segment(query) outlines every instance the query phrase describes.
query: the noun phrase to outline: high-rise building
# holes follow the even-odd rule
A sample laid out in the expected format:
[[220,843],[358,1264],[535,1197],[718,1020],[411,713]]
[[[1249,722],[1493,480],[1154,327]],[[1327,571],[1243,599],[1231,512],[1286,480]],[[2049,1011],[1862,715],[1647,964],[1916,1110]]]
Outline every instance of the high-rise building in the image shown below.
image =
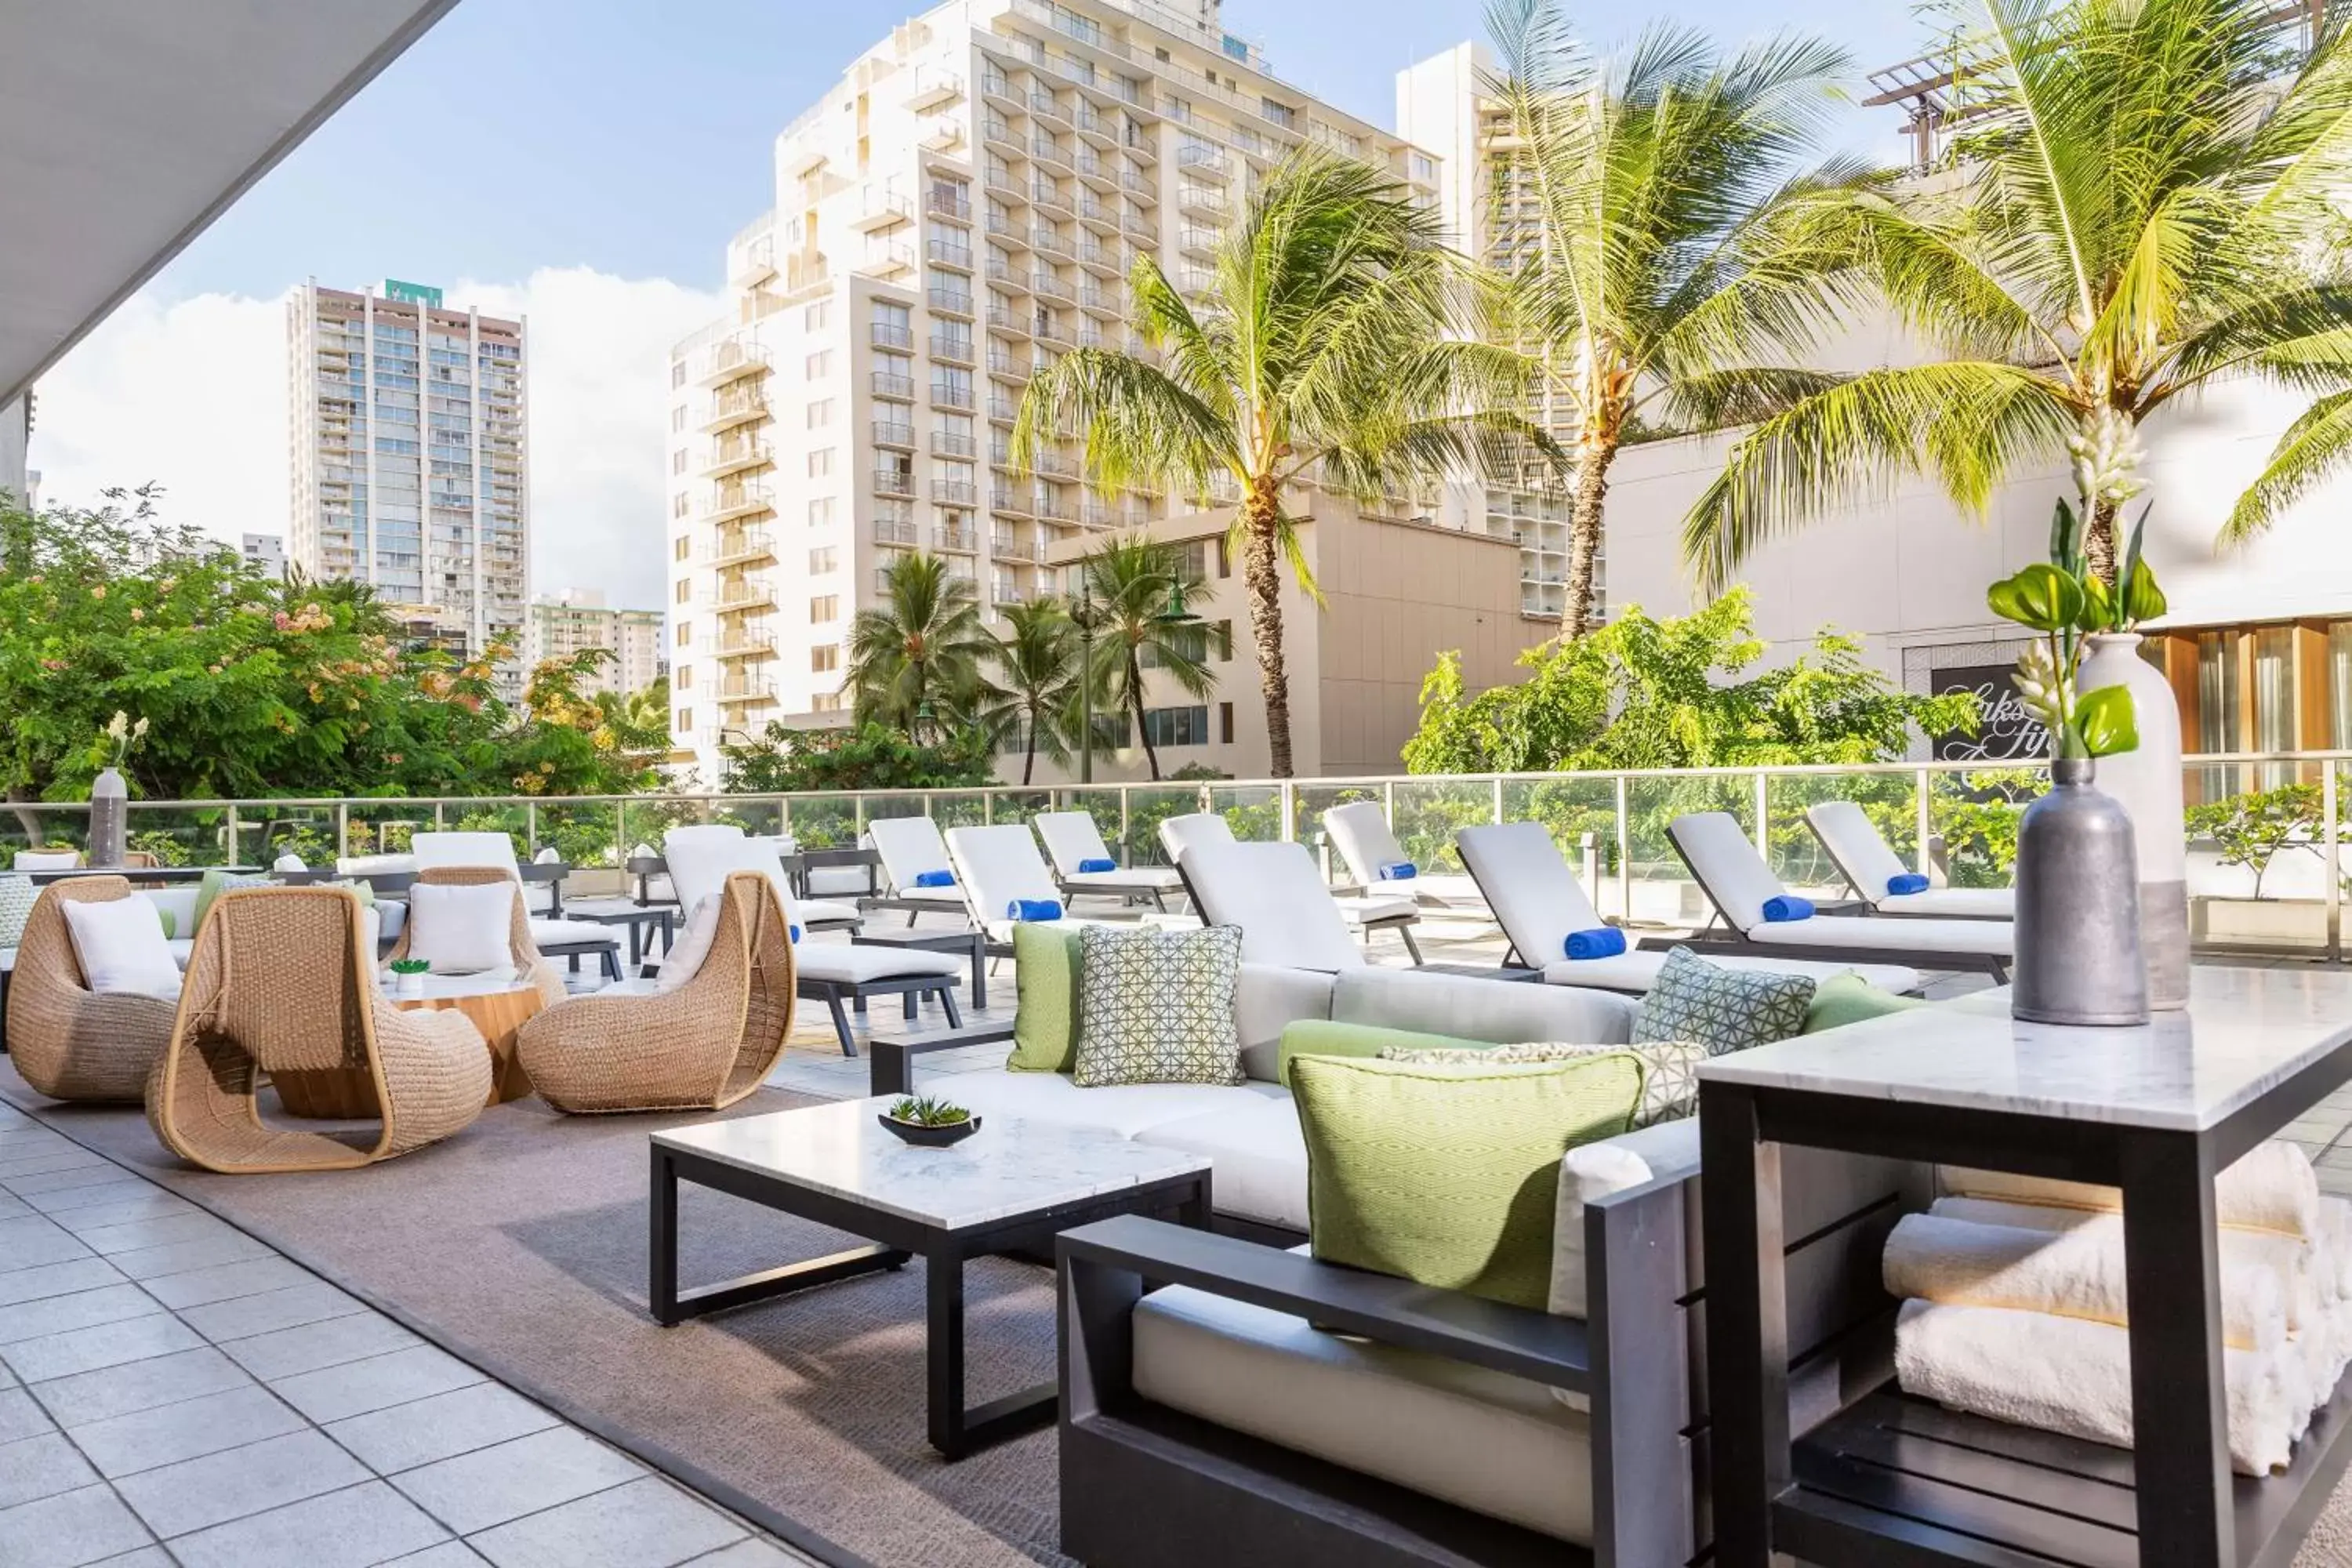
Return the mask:
[[[774,719],[839,711],[850,620],[880,599],[883,573],[914,548],[943,552],[991,612],[1063,588],[1073,541],[1195,514],[1202,500],[1086,484],[1074,441],[1058,443],[1029,475],[1013,472],[1007,449],[1015,409],[1033,370],[1076,346],[1131,347],[1124,279],[1138,254],[1152,254],[1180,290],[1205,290],[1214,246],[1278,159],[1306,142],[1372,163],[1435,201],[1438,160],[1276,78],[1257,47],[1224,29],[1216,0],[952,0],[898,26],[777,139],[774,205],[728,246],[729,313],[675,350],[669,372],[668,534],[674,741],[713,777],[717,747]],[[1244,674],[1235,702],[1255,704],[1255,680]],[[1389,510],[1409,521],[1422,505],[1402,500]]]
[[244,561],[271,577],[282,578],[285,574],[287,562],[282,535],[247,532],[242,535],[241,554]]
[[509,694],[520,690],[528,564],[528,467],[525,324],[444,307],[440,289],[388,279],[382,291],[348,292],[307,283],[289,300],[288,321],[292,482],[288,558],[313,578],[366,581],[412,625],[429,625],[436,640],[472,655],[501,642],[514,650],[499,672]]
[[614,656],[579,688],[583,695],[604,690],[625,696],[648,687],[664,672],[663,640],[665,616],[659,609],[607,608],[600,590],[570,588],[536,597],[530,605],[524,648],[526,667],[593,648],[602,648]]

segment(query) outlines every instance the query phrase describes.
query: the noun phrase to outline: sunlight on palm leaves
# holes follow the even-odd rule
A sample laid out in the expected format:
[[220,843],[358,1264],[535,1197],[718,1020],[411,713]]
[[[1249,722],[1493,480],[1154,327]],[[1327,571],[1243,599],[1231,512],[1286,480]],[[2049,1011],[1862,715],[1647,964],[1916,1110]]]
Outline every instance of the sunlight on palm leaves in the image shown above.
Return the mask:
[[[1864,281],[1936,359],[1844,378],[1756,426],[1685,520],[1682,547],[1704,590],[1720,590],[1753,550],[1830,510],[1889,495],[1906,475],[1927,475],[1966,512],[1979,516],[2011,475],[2063,458],[2066,442],[2112,412],[2132,426],[2225,376],[2263,381],[2314,398],[2224,524],[2224,542],[2246,539],[2342,466],[2352,446],[2352,299],[2338,254],[2336,197],[2352,174],[2352,63],[2333,10],[2307,52],[2284,61],[2271,0],[1975,0],[1946,7],[1981,34],[1974,91],[1991,110],[1962,142],[1963,166],[1914,189],[1854,188],[1806,204],[1801,217],[1813,262],[1846,288]],[[2095,568],[2115,576],[2115,505],[2100,503],[2086,539]]]
[[1215,678],[1208,665],[1205,629],[1197,623],[1177,624],[1167,616],[1171,602],[1195,598],[1204,586],[1201,574],[1188,568],[1179,547],[1139,534],[1108,542],[1083,562],[1084,585],[1094,610],[1096,629],[1094,666],[1090,675],[1097,711],[1124,712],[1131,719],[1152,780],[1162,777],[1157,749],[1145,721],[1147,706],[1146,669],[1158,668],[1188,697],[1205,699],[1214,689]]
[[996,657],[997,640],[985,630],[972,582],[950,574],[945,558],[921,552],[907,554],[887,571],[886,604],[858,612],[849,630],[846,683],[853,694],[855,722],[877,721],[903,730],[916,741],[931,738],[965,722],[992,698],[994,689],[982,672]]
[[1024,756],[1022,784],[1032,784],[1036,758],[1042,752],[1055,763],[1068,758],[1075,735],[1082,660],[1075,625],[1058,600],[1049,598],[1005,606],[1006,636],[990,655],[996,676],[993,690],[974,713],[975,720],[994,741],[1020,737]]

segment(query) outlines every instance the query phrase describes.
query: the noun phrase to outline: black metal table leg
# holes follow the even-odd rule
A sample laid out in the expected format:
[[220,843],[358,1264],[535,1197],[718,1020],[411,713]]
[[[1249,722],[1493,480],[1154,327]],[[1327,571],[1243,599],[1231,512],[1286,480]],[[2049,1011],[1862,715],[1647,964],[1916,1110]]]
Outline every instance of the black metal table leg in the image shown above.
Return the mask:
[[2208,1145],[2193,1135],[2143,1133],[2123,1142],[2125,1249],[2134,1416],[2135,1475],[2140,1560],[2145,1568],[2225,1568],[2236,1561],[2236,1530],[2229,1452],[2213,1166]]
[[667,1327],[680,1321],[677,1300],[677,1258],[676,1231],[677,1188],[674,1159],[664,1148],[653,1144],[651,1151],[651,1179],[649,1195],[649,1307],[654,1320]]
[[964,1374],[963,1252],[960,1245],[950,1237],[927,1252],[927,1421],[929,1444],[951,1461],[1006,1438],[1051,1425],[1058,1410],[1058,1384],[1052,1381],[972,1407],[965,1405]]
[[975,1011],[984,1010],[987,1005],[986,994],[986,956],[984,933],[975,929],[971,937],[971,1004]]
[[1705,1083],[1701,1089],[1708,1381],[1710,1391],[1715,1562],[1723,1568],[1769,1568],[1771,1553],[1772,1501],[1789,1483],[1792,1470],[1788,1411],[1788,1344],[1779,1145],[1761,1141],[1754,1100],[1738,1087]]

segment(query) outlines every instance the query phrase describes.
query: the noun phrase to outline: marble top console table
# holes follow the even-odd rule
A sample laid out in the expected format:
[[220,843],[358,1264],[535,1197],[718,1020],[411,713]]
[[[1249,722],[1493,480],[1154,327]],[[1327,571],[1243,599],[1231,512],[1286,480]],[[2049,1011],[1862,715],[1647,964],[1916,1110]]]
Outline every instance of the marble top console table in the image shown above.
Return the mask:
[[[2259,1480],[2229,1471],[2213,1176],[2352,1077],[2352,973],[2322,970],[2197,968],[2188,1010],[2134,1029],[2074,1028],[2013,1022],[2001,990],[1717,1059],[1700,1069],[1715,1561],[1726,1568],[1765,1568],[1775,1551],[1822,1568],[2081,1563],[2085,1568],[2285,1568],[2352,1457],[2352,1394],[2319,1409],[2287,1473]],[[1969,1166],[2120,1187],[2124,1195],[2135,1447],[2130,1453],[1968,1415],[1866,1387],[1810,1431],[1791,1431],[1789,1332],[1780,1150],[1786,1145]]]

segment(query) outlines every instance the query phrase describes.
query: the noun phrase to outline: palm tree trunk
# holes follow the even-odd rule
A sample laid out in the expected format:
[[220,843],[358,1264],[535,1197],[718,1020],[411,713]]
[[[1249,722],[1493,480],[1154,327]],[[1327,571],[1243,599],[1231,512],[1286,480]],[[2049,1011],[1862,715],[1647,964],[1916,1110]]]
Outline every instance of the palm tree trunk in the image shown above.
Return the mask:
[[1135,721],[1138,737],[1146,753],[1150,779],[1156,783],[1161,779],[1160,762],[1146,724],[1142,677],[1138,656],[1131,645],[1127,653],[1127,681],[1129,709]]
[[1285,661],[1276,536],[1279,494],[1269,485],[1254,489],[1244,503],[1244,574],[1260,672],[1269,748],[1269,772],[1274,778],[1290,778],[1294,772],[1288,691]]
[[2095,504],[2084,530],[2084,556],[2089,568],[2111,588],[2117,587],[2118,557],[2116,549],[2116,524],[2118,510],[2113,502],[2102,500]]
[[1592,627],[1595,567],[1603,529],[1608,469],[1615,453],[1613,445],[1597,443],[1587,447],[1578,474],[1570,521],[1570,563],[1562,626],[1562,637],[1573,639],[1583,636]]
[[1024,773],[1022,782],[1025,788],[1032,783],[1036,752],[1036,716],[1034,712],[1028,716]]

